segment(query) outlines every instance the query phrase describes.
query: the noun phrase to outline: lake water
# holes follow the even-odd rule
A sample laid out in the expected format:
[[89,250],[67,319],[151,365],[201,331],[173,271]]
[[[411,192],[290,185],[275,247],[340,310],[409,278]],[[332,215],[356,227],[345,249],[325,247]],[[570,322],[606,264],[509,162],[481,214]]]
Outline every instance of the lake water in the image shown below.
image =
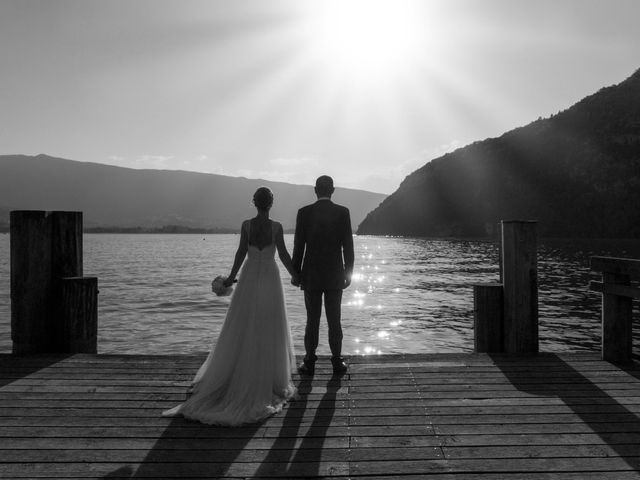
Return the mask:
[[[238,235],[163,235],[85,234],[84,239],[84,275],[99,278],[99,352],[159,354],[207,352],[216,342],[230,298],[216,297],[210,290],[210,282],[215,276],[228,274],[238,241]],[[344,354],[365,355],[399,353],[465,352],[473,351],[473,283],[498,281],[498,248],[492,241],[441,240],[356,236],[354,240],[356,253],[356,268],[353,283],[343,297]],[[538,254],[540,335],[540,350],[556,352],[600,349],[600,310],[599,295],[587,291],[588,281],[598,277],[588,269],[590,255],[605,255],[640,258],[640,241],[567,241],[540,241]],[[9,234],[0,235],[0,352],[10,352]],[[302,292],[289,285],[289,276],[280,264],[289,318],[297,353],[302,353],[305,316]],[[326,323],[322,320],[319,354],[328,354]],[[285,241],[291,251],[292,235],[285,235]]]

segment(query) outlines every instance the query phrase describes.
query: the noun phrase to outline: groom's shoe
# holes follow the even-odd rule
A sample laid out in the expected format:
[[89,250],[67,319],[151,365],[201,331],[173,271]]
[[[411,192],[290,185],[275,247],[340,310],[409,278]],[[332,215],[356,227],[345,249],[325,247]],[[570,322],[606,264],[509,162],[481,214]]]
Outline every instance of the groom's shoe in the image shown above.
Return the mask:
[[343,359],[339,357],[336,357],[331,359],[334,374],[341,375],[345,374],[347,372],[348,368],[347,364],[343,361]]
[[298,370],[298,371],[301,375],[312,376],[313,376],[315,372],[315,364],[310,362],[304,361],[299,365]]

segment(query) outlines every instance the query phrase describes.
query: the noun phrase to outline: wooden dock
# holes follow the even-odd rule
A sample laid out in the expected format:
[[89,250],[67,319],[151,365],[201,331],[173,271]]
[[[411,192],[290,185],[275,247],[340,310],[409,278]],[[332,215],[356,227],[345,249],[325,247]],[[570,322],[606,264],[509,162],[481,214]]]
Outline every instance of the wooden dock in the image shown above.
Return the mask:
[[314,379],[295,379],[301,395],[281,413],[259,425],[237,428],[211,427],[183,419],[163,419],[159,412],[184,400],[186,387],[204,356],[125,356],[77,354],[65,357],[17,357],[0,354],[0,478],[317,478],[359,478],[378,479],[398,477],[445,479],[640,479],[640,367],[637,363],[622,367],[601,361],[596,354],[543,354],[519,358],[482,354],[448,354],[353,357],[349,374],[341,378],[332,377],[327,359],[320,359]]

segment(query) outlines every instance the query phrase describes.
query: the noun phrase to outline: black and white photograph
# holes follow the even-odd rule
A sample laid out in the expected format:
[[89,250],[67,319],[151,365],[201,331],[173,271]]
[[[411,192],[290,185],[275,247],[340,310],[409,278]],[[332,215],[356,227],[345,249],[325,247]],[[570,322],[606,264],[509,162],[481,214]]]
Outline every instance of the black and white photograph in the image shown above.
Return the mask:
[[0,479],[242,479],[627,480],[640,477],[640,0],[0,0]]

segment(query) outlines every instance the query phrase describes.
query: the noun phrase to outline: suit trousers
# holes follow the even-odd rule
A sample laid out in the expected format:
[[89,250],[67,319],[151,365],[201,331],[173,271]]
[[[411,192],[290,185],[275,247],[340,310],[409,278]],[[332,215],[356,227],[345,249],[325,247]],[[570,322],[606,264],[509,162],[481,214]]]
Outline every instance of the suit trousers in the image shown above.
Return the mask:
[[307,320],[304,339],[305,351],[305,361],[309,363],[313,363],[318,359],[315,353],[319,342],[319,327],[322,310],[323,296],[326,316],[328,325],[328,337],[332,358],[340,358],[343,335],[341,325],[341,308],[342,290],[329,290],[309,291],[305,290],[304,295],[307,314]]

